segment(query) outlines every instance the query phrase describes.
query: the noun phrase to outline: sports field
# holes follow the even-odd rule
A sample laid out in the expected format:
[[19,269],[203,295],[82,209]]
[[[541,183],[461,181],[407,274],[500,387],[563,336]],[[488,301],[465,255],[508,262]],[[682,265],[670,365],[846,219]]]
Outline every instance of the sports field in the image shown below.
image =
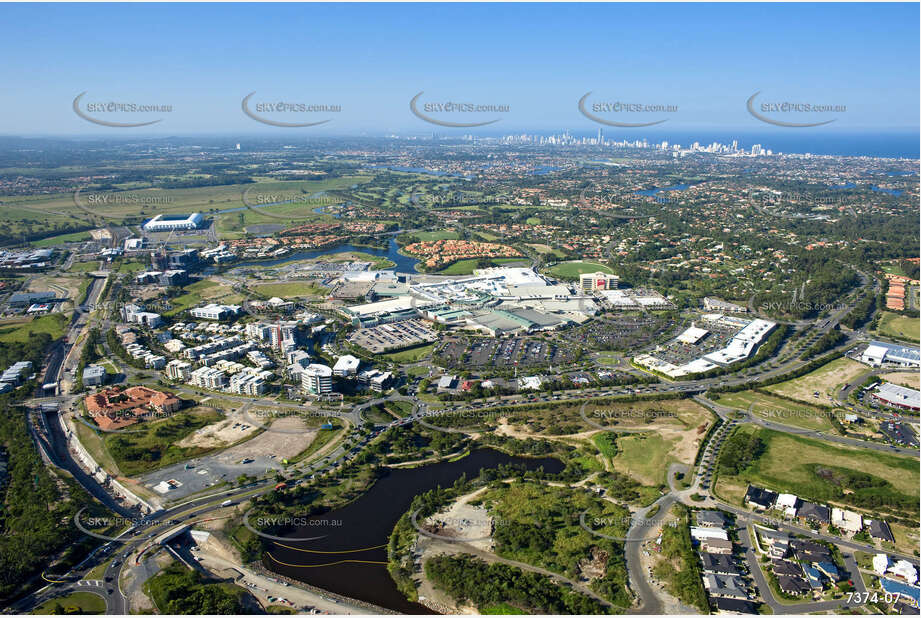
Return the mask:
[[588,261],[571,261],[559,263],[549,269],[549,274],[561,279],[576,279],[582,274],[600,272],[607,274],[613,274],[613,270],[609,267],[601,263]]

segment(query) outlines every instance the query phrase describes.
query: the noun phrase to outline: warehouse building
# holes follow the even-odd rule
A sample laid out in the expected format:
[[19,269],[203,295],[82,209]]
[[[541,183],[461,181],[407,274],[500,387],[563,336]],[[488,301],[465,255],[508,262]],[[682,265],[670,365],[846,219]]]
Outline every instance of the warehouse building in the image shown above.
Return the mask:
[[904,367],[911,367],[916,368],[921,367],[921,352],[918,348],[914,348],[877,341],[871,341],[860,357],[861,362],[876,367],[883,365],[883,364]]

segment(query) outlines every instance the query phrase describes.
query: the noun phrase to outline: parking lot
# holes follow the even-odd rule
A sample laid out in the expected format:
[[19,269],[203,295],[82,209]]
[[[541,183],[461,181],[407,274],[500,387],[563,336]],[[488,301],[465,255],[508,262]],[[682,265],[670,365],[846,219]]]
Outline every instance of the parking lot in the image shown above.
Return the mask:
[[462,366],[483,367],[520,367],[554,365],[561,365],[572,362],[576,359],[575,349],[565,346],[561,346],[554,342],[537,338],[518,337],[504,340],[486,339],[476,340],[452,339],[443,344],[436,354],[447,368]]
[[589,349],[602,350],[632,350],[646,346],[661,337],[669,328],[669,321],[653,316],[621,316],[614,319],[603,319],[595,320],[585,325],[563,333],[562,338]]

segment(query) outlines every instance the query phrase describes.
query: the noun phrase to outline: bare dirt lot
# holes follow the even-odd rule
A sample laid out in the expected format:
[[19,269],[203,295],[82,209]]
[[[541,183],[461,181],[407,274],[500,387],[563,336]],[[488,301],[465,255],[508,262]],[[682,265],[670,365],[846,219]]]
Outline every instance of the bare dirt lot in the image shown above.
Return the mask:
[[221,448],[228,446],[248,437],[257,432],[259,428],[251,424],[241,420],[240,415],[233,415],[232,417],[202,428],[184,438],[175,445],[182,447]]
[[880,378],[899,385],[911,388],[917,389],[921,388],[921,375],[917,372],[893,372],[880,375]]
[[292,458],[307,448],[318,433],[318,428],[308,428],[302,419],[291,416],[278,419],[271,425],[271,430],[265,431],[249,441],[230,448],[215,457],[228,463],[246,458],[274,455],[279,459]]

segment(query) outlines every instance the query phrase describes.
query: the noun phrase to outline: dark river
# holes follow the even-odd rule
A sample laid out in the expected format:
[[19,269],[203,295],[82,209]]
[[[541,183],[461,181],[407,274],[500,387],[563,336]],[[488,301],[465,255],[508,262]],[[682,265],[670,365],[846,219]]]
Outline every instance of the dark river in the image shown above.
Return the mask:
[[464,474],[469,478],[476,477],[482,468],[494,468],[503,464],[520,464],[532,470],[542,466],[546,472],[557,473],[563,469],[562,462],[552,458],[522,458],[510,456],[492,449],[480,449],[455,462],[443,462],[412,469],[392,469],[367,492],[355,501],[318,519],[342,523],[334,526],[305,526],[289,536],[297,538],[327,535],[319,540],[293,542],[289,545],[309,552],[274,545],[270,551],[272,558],[263,558],[267,568],[280,574],[349,597],[408,614],[432,614],[429,609],[419,604],[409,602],[398,590],[386,569],[388,538],[400,516],[409,510],[413,497],[439,486],[448,487]]

